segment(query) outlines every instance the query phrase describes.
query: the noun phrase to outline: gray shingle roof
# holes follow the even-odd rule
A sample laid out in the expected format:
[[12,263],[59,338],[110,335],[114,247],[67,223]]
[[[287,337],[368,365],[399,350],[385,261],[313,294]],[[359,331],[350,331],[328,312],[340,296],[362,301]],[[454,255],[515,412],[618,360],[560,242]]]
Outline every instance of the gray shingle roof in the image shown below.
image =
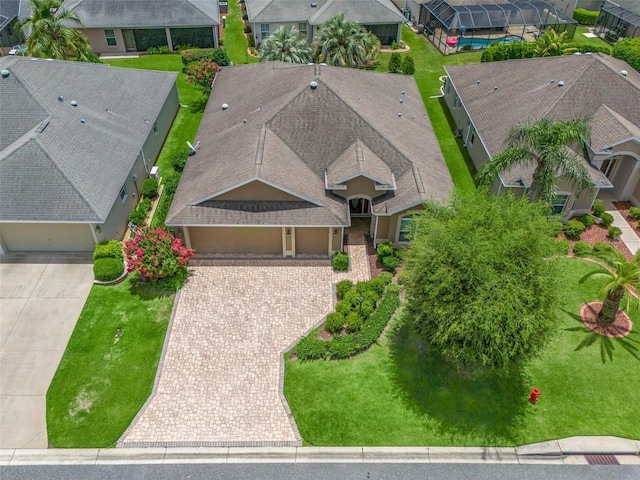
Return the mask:
[[[493,156],[505,148],[504,142],[509,131],[513,126],[525,120],[534,120],[544,117],[565,120],[569,118],[591,116],[592,148],[599,149],[610,145],[609,141],[631,137],[633,126],[640,128],[640,74],[624,62],[602,54],[594,54],[528,59],[444,67],[489,154]],[[613,125],[612,114],[616,119],[616,131],[610,131]],[[628,73],[625,77],[621,73],[624,70]]]
[[327,0],[315,0],[316,7],[311,7],[312,0],[245,0],[245,4],[248,17],[251,22],[262,23],[267,23],[289,21],[307,22],[311,17]]
[[363,174],[382,185],[391,185],[393,182],[393,173],[387,164],[358,139],[347,150],[328,166],[327,173],[329,185],[342,184],[355,177]]
[[77,14],[86,28],[117,27],[182,27],[219,25],[219,19],[218,2],[213,0],[66,0],[63,6]]
[[[300,210],[305,214],[292,219],[306,225],[344,225],[348,223],[345,200],[324,189],[324,172],[358,141],[370,152],[372,171],[369,176],[384,175],[374,156],[380,159],[404,187],[388,193],[375,204],[376,213],[390,213],[419,204],[427,199],[445,200],[451,191],[452,181],[413,77],[379,73],[337,67],[297,65],[280,63],[261,63],[252,65],[224,67],[217,77],[197,137],[201,144],[197,154],[189,158],[167,219],[170,225],[223,224],[231,219],[241,224],[249,220],[244,211],[231,218],[227,210],[223,215],[218,207],[205,210],[202,201],[213,201],[217,194],[255,179],[282,189],[325,210],[323,215],[309,215],[310,208]],[[251,221],[261,225],[286,219],[259,210]],[[252,79],[250,88],[239,88],[248,78]],[[310,81],[317,81],[317,89],[310,88]]]
[[[0,113],[3,125],[0,149],[0,221],[104,222],[108,215],[168,95],[175,86],[176,73],[111,68],[105,65],[15,57],[0,58],[0,68],[10,70],[9,78],[0,78]],[[20,128],[14,128],[12,119],[19,119]],[[78,107],[71,106],[71,101],[77,101]]]
[[4,29],[14,18],[18,17],[20,6],[20,0],[2,0],[0,3],[0,31]]

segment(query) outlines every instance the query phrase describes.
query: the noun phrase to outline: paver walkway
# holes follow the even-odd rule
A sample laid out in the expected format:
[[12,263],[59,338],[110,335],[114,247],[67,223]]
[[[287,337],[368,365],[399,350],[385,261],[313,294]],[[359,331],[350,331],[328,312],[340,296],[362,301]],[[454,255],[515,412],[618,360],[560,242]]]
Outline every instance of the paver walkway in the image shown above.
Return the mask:
[[635,229],[629,225],[627,221],[611,202],[605,200],[604,205],[607,213],[611,214],[614,218],[613,225],[621,229],[621,233],[620,240],[630,249],[631,254],[635,254],[640,248],[640,238],[637,234]]
[[180,294],[153,395],[117,444],[121,447],[152,446],[219,446],[252,445],[291,446],[300,444],[300,438],[282,394],[283,368],[282,352],[320,321],[333,309],[333,285],[346,277],[355,281],[369,279],[369,269],[364,242],[357,242],[350,238],[351,271],[339,274],[334,272],[328,262],[284,260],[266,260],[259,263],[244,260],[228,261],[212,260],[191,268],[192,276]]

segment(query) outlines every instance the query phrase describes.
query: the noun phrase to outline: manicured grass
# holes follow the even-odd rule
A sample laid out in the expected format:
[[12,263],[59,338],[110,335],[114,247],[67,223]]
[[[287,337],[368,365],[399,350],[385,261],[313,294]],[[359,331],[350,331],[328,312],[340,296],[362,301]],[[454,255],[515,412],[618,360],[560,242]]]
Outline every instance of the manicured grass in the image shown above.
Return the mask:
[[[577,282],[587,272],[598,267],[580,260],[560,259],[560,269],[563,301],[557,317],[557,329],[552,342],[540,357],[519,373],[501,378],[475,378],[458,374],[446,365],[418,339],[397,315],[381,344],[350,360],[308,362],[286,361],[284,390],[305,443],[315,445],[392,445],[511,446],[576,435],[612,435],[640,439],[640,427],[636,420],[640,414],[640,403],[636,401],[640,393],[640,360],[624,349],[623,342],[640,347],[638,328],[625,340],[607,340],[597,335],[592,346],[575,351],[576,347],[592,335],[577,318],[581,303],[596,300],[601,283],[593,281],[581,285]],[[526,400],[532,387],[541,389],[540,401],[534,406]],[[603,362],[600,349],[602,344],[613,346],[613,359]],[[633,308],[631,315],[636,326],[640,320],[640,312]]]
[[[84,307],[56,373],[47,393],[47,426],[49,441],[53,446],[71,448],[108,447],[113,445],[123,433],[146,400],[151,392],[175,296],[154,296],[134,288],[129,278],[117,286],[94,286]],[[122,336],[115,343],[117,329],[122,329]]]
[[[440,94],[440,87],[443,83],[438,79],[445,74],[444,65],[475,63],[480,62],[481,52],[474,52],[444,56],[422,35],[418,35],[404,25],[402,35],[403,41],[410,46],[409,54],[413,57],[415,66],[415,78],[449,170],[456,188],[461,191],[468,191],[476,187],[471,176],[476,173],[473,165],[462,145],[462,139],[455,139],[448,109],[443,99],[429,98]],[[391,53],[381,54],[380,64],[375,70],[386,71]]]
[[180,108],[160,154],[156,164],[159,168],[160,174],[164,176],[173,170],[170,163],[171,158],[177,153],[188,149],[186,141],[193,143],[202,117],[203,108],[191,108],[202,101],[203,95],[197,87],[187,82],[187,75],[182,72],[184,66],[180,54],[170,54],[168,55],[148,55],[137,58],[109,59],[104,61],[114,67],[121,67],[153,70],[172,71],[178,72],[177,84],[180,103],[188,106]]
[[247,39],[244,35],[244,25],[242,19],[242,9],[236,0],[229,0],[228,5],[229,12],[227,15],[227,26],[223,30],[224,47],[229,57],[234,64],[240,64],[255,63],[259,60],[247,54],[248,43]]
[[598,37],[589,38],[584,36],[584,33],[588,33],[589,29],[584,26],[578,26],[575,33],[574,37],[572,41],[579,44],[584,44],[596,46],[601,47],[607,47],[612,51],[612,47],[605,41]]

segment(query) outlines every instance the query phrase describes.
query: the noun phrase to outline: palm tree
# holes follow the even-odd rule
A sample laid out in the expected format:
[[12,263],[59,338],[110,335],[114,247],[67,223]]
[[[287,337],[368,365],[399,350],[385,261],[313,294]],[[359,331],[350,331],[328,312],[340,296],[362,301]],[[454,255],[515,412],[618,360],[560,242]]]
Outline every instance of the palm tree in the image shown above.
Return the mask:
[[68,10],[61,8],[62,0],[30,0],[31,16],[24,21],[20,29],[28,37],[26,41],[31,56],[59,59],[66,59],[74,57],[79,60],[86,61],[91,50],[87,37],[79,31],[68,25],[82,26],[82,22],[76,14]]
[[626,291],[627,294],[627,310],[629,309],[632,298],[636,298],[632,289],[640,292],[640,252],[637,252],[629,262],[625,257],[616,249],[612,248],[601,255],[597,261],[603,270],[597,270],[589,273],[580,279],[580,284],[592,277],[605,278],[608,280],[602,289],[601,294],[606,294],[601,311],[599,313],[599,319],[602,323],[609,324],[614,321],[619,309],[620,303]]
[[293,26],[289,32],[284,26],[280,26],[262,42],[260,49],[260,61],[274,61],[274,60],[293,63],[300,63],[304,64],[312,61],[311,49],[306,40],[300,36],[298,31]]
[[559,36],[552,28],[543,35],[544,36],[539,37],[534,48],[535,55],[540,57],[553,56],[568,55],[577,51],[577,48],[567,46],[566,41],[567,31],[562,32]]
[[566,176],[578,193],[594,186],[587,168],[567,146],[575,142],[588,142],[590,134],[587,118],[555,121],[546,117],[533,122],[524,122],[512,128],[506,139],[507,148],[485,163],[477,175],[478,184],[491,185],[500,173],[516,165],[535,165],[531,195],[532,200],[539,199],[551,205],[555,196],[559,176]]
[[361,68],[376,61],[380,51],[380,40],[356,22],[345,20],[344,13],[331,18],[320,27],[313,43],[313,53],[317,61],[338,66]]

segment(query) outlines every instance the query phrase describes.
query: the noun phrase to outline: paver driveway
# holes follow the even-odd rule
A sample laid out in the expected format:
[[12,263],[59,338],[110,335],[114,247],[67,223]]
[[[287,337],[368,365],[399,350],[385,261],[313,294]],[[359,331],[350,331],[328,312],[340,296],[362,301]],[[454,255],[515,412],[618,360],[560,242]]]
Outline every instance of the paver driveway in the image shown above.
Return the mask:
[[366,256],[360,255],[349,274],[335,274],[329,265],[293,265],[291,261],[252,266],[238,262],[234,265],[194,267],[188,283],[180,293],[159,375],[153,395],[120,440],[119,446],[256,445],[298,445],[300,438],[281,398],[281,366],[282,352],[297,339],[321,320],[333,307],[333,284],[342,279],[365,280],[370,277]]

